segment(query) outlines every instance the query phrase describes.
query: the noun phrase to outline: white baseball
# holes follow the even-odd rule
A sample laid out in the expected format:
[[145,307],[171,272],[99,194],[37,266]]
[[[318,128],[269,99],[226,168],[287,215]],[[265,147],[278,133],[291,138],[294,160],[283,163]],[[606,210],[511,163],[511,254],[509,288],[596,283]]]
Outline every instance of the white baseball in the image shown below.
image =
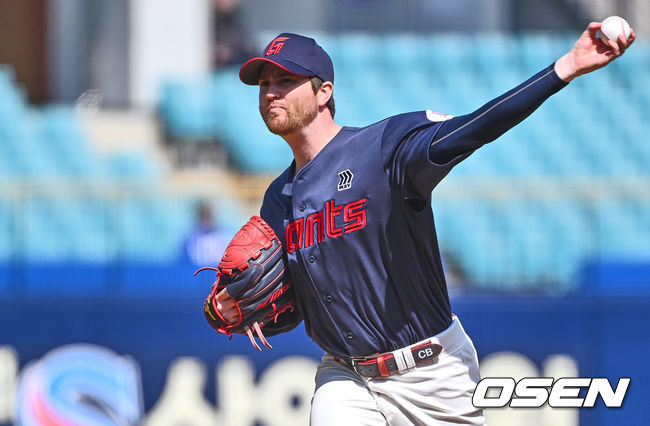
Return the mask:
[[623,35],[626,40],[630,37],[630,26],[628,22],[624,19],[618,16],[611,16],[602,21],[602,26],[600,32],[600,36],[603,41],[607,42],[608,38],[609,39],[616,41],[619,35]]

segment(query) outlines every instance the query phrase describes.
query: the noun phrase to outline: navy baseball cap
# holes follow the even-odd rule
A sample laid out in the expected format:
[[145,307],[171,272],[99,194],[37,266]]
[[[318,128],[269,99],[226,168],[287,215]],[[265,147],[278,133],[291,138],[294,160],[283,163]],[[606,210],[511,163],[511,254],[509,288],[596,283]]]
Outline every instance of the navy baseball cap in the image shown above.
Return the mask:
[[317,76],[323,80],[333,82],[334,78],[333,64],[329,55],[312,38],[290,33],[282,33],[273,39],[265,48],[261,56],[249,60],[240,68],[239,77],[242,82],[249,85],[257,85],[259,73],[262,66],[267,63],[272,63],[295,75],[310,77]]

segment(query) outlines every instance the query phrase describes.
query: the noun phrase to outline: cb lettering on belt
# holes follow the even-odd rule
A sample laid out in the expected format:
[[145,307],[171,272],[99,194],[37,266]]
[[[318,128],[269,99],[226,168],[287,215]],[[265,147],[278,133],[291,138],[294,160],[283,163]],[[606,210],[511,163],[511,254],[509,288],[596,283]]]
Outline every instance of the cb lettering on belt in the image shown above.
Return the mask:
[[430,348],[426,348],[422,350],[421,349],[418,353],[418,357],[421,359],[424,359],[425,357],[429,357],[433,355],[433,350]]

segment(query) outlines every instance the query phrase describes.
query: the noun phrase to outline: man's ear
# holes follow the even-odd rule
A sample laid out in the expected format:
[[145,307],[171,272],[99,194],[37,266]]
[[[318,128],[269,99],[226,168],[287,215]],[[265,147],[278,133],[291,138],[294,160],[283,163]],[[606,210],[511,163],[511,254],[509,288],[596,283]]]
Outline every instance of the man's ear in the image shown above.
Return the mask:
[[319,107],[325,107],[327,103],[333,94],[333,85],[330,81],[325,81],[321,86],[316,94],[318,102]]

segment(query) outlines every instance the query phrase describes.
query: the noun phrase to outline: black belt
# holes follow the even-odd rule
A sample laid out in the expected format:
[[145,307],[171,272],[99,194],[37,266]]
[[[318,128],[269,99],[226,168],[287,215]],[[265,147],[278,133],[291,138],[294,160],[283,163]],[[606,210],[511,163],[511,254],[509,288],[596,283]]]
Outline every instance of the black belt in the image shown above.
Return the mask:
[[[356,372],[365,377],[371,378],[388,377],[393,374],[399,372],[399,369],[393,353],[385,353],[372,358],[362,359],[364,360],[354,359],[347,362],[355,369]],[[409,348],[417,365],[430,364],[439,356],[443,349],[440,345],[429,342],[425,342]]]

